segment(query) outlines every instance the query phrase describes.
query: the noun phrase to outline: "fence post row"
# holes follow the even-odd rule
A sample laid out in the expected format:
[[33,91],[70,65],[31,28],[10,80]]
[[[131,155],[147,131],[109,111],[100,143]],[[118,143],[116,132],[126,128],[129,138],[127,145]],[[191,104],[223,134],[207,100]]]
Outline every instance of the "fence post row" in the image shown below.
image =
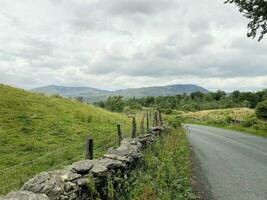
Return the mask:
[[122,138],[121,128],[120,124],[117,124],[117,128],[118,136],[119,146],[121,144]]
[[145,125],[144,124],[145,116],[143,112],[142,114],[141,127],[141,135],[144,135],[145,129]]
[[86,139],[85,149],[86,153],[86,159],[93,160],[93,139],[89,136],[87,136]]
[[159,123],[159,124],[161,127],[163,123],[162,122],[162,117],[161,112],[162,111],[158,110],[159,118],[158,117]]
[[149,131],[149,114],[150,113],[146,112],[146,116],[147,124],[147,131]]
[[136,137],[136,121],[134,116],[132,119],[132,126],[131,137],[134,138]]

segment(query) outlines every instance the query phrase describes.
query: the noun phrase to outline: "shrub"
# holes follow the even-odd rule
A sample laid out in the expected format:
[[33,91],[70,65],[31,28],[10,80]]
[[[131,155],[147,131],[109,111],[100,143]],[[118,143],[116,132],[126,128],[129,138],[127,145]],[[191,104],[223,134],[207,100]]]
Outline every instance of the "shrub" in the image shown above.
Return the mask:
[[164,114],[170,115],[171,113],[172,115],[172,109],[165,109],[163,110],[162,110]]
[[173,116],[168,119],[168,123],[174,128],[176,129],[182,126],[182,119],[180,115],[176,115],[176,116],[173,117]]
[[243,121],[242,122],[242,126],[247,127],[251,127],[255,125],[256,123],[257,125],[257,119],[254,117],[250,117],[248,118]]
[[256,107],[256,116],[260,119],[262,119],[267,120],[267,101],[263,101],[263,102],[258,103]]
[[55,94],[51,96],[52,98],[63,99],[63,97],[58,94]]
[[193,103],[185,104],[182,108],[182,110],[186,111],[190,111],[194,112],[195,111],[199,111],[200,109],[199,105],[197,103],[191,102]]

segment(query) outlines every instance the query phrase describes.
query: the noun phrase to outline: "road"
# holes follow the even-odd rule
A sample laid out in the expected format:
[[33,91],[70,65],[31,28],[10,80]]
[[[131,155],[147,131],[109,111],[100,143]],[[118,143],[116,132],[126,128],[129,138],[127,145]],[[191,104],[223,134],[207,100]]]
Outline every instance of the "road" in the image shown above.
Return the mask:
[[189,125],[191,132],[187,135],[191,144],[193,155],[195,173],[200,184],[205,190],[204,195],[204,199],[229,200],[267,200],[267,138],[259,137],[239,132],[217,128],[195,125]]

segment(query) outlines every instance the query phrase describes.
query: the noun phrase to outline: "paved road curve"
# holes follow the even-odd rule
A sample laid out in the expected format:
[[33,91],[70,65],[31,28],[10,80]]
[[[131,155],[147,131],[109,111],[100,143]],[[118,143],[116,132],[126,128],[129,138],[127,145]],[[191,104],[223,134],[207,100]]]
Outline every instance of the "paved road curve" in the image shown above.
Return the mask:
[[198,177],[205,185],[209,185],[212,196],[206,197],[207,199],[230,200],[267,200],[267,139],[229,130],[196,125],[189,125],[191,132],[188,136],[193,150],[193,155],[199,176]]

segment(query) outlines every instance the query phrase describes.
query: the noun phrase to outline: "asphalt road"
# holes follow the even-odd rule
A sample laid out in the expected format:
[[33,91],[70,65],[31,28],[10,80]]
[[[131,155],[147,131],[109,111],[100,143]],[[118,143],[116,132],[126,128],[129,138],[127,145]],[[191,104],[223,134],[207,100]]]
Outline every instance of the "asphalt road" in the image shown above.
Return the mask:
[[205,189],[204,195],[205,199],[232,200],[267,200],[267,138],[258,137],[251,135],[239,132],[216,128],[196,125],[189,125],[191,131],[188,135],[192,148],[195,171],[198,180]]

